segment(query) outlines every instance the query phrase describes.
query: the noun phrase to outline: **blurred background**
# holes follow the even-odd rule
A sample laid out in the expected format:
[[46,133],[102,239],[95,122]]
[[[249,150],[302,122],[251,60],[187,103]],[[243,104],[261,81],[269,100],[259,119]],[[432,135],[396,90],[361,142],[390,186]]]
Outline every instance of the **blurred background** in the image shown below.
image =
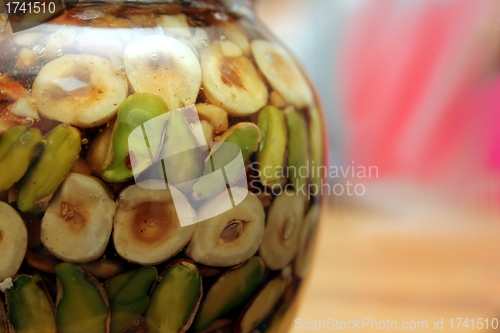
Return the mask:
[[[492,326],[500,315],[500,2],[487,0],[272,0],[257,0],[257,14],[273,32],[298,58],[314,83],[324,107],[328,131],[330,166],[345,171],[345,176],[330,177],[331,184],[359,184],[359,193],[339,193],[329,197],[323,215],[315,261],[296,318],[300,319],[290,329],[295,332],[330,318],[345,321],[367,319],[426,325],[412,329],[419,332],[478,332],[497,331]],[[366,326],[346,331],[409,331]],[[468,318],[468,325],[458,326],[458,318]]]

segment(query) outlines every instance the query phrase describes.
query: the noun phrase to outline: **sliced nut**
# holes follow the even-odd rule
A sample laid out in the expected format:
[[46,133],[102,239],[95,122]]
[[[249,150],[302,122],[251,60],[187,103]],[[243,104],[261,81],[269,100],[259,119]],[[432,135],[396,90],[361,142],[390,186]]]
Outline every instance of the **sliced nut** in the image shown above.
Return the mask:
[[107,190],[98,180],[92,177],[76,173],[70,173],[61,185],[46,210],[41,223],[41,239],[46,248],[55,256],[66,261],[81,263],[93,261],[100,257],[104,253],[110,237],[116,208],[115,202],[111,199]]
[[[264,230],[264,222],[265,214],[261,203],[254,195],[248,194],[244,200],[236,206],[222,214],[211,218],[199,223],[186,250],[186,254],[196,262],[211,266],[226,267],[234,265],[242,262],[254,255],[258,248]],[[203,216],[213,216],[212,210],[217,208],[222,200],[220,197],[226,194],[224,193],[214,197],[203,205],[199,212],[200,220],[204,220]],[[236,221],[240,221],[242,224],[240,233],[238,237],[233,237],[232,241],[228,241],[228,236],[221,240],[221,235],[224,236],[226,228]],[[236,196],[240,188],[231,188],[232,193]]]
[[0,201],[0,216],[2,217],[0,220],[0,253],[2,253],[2,260],[0,260],[0,282],[15,275],[20,267],[27,249],[28,239],[26,227],[21,217],[16,210],[6,203]]
[[268,267],[273,270],[283,269],[292,261],[296,254],[299,246],[299,241],[304,218],[305,204],[306,201],[303,195],[296,193],[287,191],[276,197],[269,210],[265,232],[259,252]]
[[270,95],[270,104],[278,108],[285,108],[287,105],[286,101],[275,91],[272,91]]
[[87,54],[66,54],[47,63],[39,72],[33,84],[33,95],[36,99],[38,109],[42,115],[50,119],[84,128],[99,126],[109,121],[115,116],[118,107],[126,97],[128,92],[127,80],[121,71],[115,69],[109,59]]
[[251,45],[254,58],[258,66],[272,87],[289,103],[300,109],[310,105],[313,101],[313,95],[310,86],[303,73],[299,68],[294,60],[284,48],[266,40],[254,40]]
[[217,106],[212,104],[203,103],[199,103],[195,106],[200,118],[200,119],[209,121],[214,128],[215,133],[220,134],[228,129],[228,117],[227,112],[223,109]]
[[[224,108],[230,115],[238,117],[250,115],[256,112],[266,104],[268,97],[267,87],[258,75],[255,68],[248,58],[238,52],[234,51],[240,48],[235,44],[229,41],[224,41],[224,43],[218,42],[202,50],[201,59],[201,64],[203,75],[203,81],[204,93],[210,102]],[[231,52],[227,53],[230,48]],[[228,46],[231,43],[232,47]]]
[[[114,220],[114,227],[113,238],[115,247],[118,254],[128,261],[145,265],[157,264],[167,260],[179,252],[189,241],[197,225],[181,226],[175,208],[171,192],[166,189],[160,190],[151,190],[135,185],[131,185],[120,194],[118,201],[118,208]],[[183,195],[179,192],[176,197]],[[185,209],[190,209],[186,205]]]
[[239,25],[233,22],[223,22],[220,27],[221,33],[229,40],[236,44],[242,51],[246,56],[250,55],[251,51],[249,40],[247,35],[243,28]]

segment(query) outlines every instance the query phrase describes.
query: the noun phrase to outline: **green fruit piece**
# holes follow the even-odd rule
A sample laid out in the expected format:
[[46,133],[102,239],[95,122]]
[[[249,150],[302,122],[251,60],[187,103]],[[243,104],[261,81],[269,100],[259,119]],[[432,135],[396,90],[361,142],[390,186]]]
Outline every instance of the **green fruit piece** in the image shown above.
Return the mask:
[[262,139],[258,155],[259,165],[259,172],[261,183],[265,186],[271,186],[280,184],[283,172],[283,168],[285,163],[285,158],[287,142],[287,128],[284,113],[279,109],[273,106],[267,106],[260,111],[258,118],[258,125],[262,133]]
[[302,115],[292,107],[287,107],[284,111],[288,127],[288,155],[287,162],[288,168],[287,172],[290,178],[290,179],[296,190],[300,189],[308,184],[308,177],[309,173],[308,169],[309,153],[309,139],[306,122]]
[[172,156],[164,159],[164,167],[166,171],[168,182],[173,185],[184,183],[195,179],[201,175],[202,171],[202,157],[199,151],[197,142],[190,129],[186,120],[180,111],[172,111],[168,120],[165,135],[165,141],[162,150],[161,156]]
[[55,270],[58,281],[58,290],[56,310],[56,321],[59,333],[108,333],[110,321],[107,296],[104,290],[97,280],[78,266],[72,263],[65,262],[58,265]]
[[14,280],[13,287],[9,288],[6,293],[6,300],[8,307],[8,314],[10,323],[16,333],[34,332],[41,333],[54,333],[57,331],[52,300],[49,297],[48,292],[39,276],[35,275],[32,277],[25,275],[21,275]]
[[[233,184],[240,179],[246,176],[244,165],[236,159],[241,151],[243,161],[247,161],[252,154],[257,151],[262,136],[259,128],[255,124],[247,122],[242,122],[233,126],[222,135],[216,138],[212,153],[205,162],[204,176],[220,169],[224,169],[225,179],[228,184]],[[226,182],[214,182],[212,178],[208,177],[202,177],[193,185],[193,197],[199,200],[210,198],[227,188],[226,187]]]
[[[241,149],[243,160],[247,161],[252,154],[258,150],[259,144],[262,138],[261,132],[258,126],[253,123],[247,122],[242,122],[233,126],[226,131],[220,136],[215,138],[215,141],[220,142],[233,143],[239,146],[240,150]],[[231,161],[227,161],[228,164]]]
[[105,288],[110,303],[111,323],[111,333],[118,333],[132,327],[133,323],[139,320],[141,314],[145,311],[150,299],[148,292],[152,284],[155,280],[158,274],[156,268],[148,266],[142,268],[115,276],[110,281],[106,283]]
[[0,138],[0,170],[2,170],[2,176],[0,179],[0,191],[8,189],[22,177],[35,157],[36,157],[39,143],[44,139],[39,129],[32,129],[25,126],[16,126],[4,132]]
[[38,214],[47,207],[50,199],[59,185],[70,170],[74,162],[81,150],[81,139],[79,131],[77,129],[66,124],[61,124],[50,131],[45,138],[45,146],[41,155],[21,180],[19,186],[19,194],[17,204],[19,209],[23,212]]
[[7,153],[12,149],[12,145],[19,141],[20,137],[27,132],[28,128],[27,126],[15,126],[2,133],[0,137],[0,160],[4,158]]
[[279,300],[283,295],[286,289],[287,281],[281,276],[277,276],[266,284],[259,292],[249,303],[241,315],[235,327],[235,332],[242,333],[251,333],[264,319],[269,316]]
[[166,268],[161,280],[156,286],[151,297],[151,300],[146,310],[145,315],[148,333],[170,333],[185,332],[190,327],[202,296],[202,287],[201,276],[196,266],[188,260],[182,260],[175,262]]
[[228,271],[219,278],[210,289],[201,304],[193,325],[196,331],[201,331],[211,324],[215,320],[223,316],[232,310],[244,304],[253,294],[263,279],[265,268],[264,263],[260,257],[252,257],[243,265]]
[[319,109],[314,107],[310,111],[309,117],[310,119],[310,126],[309,130],[311,153],[311,162],[312,170],[311,179],[312,183],[318,186],[318,191],[321,187],[321,183],[324,175],[322,170],[321,170],[325,163],[324,158],[324,134],[321,115]]
[[[152,161],[146,161],[142,158],[137,158],[129,154],[129,136],[133,133],[143,133],[138,135],[130,137],[130,140],[145,140],[153,153],[157,154],[160,148],[161,142],[161,133],[149,133],[153,128],[146,128],[145,123],[154,118],[168,112],[163,100],[159,97],[148,93],[137,93],[131,95],[124,100],[118,109],[117,118],[114,127],[112,137],[112,144],[105,163],[106,168],[102,172],[103,179],[108,182],[123,182],[133,177],[135,172],[140,172],[152,163]],[[134,166],[134,172],[132,169],[132,163],[141,163],[141,166]],[[140,126],[142,127],[142,131],[133,131]],[[159,126],[163,127],[163,123]]]

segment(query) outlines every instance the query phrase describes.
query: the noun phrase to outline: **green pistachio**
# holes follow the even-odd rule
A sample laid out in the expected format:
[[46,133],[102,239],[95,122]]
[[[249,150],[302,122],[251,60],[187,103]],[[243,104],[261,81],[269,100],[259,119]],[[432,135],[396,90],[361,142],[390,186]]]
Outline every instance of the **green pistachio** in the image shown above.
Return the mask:
[[19,183],[19,194],[17,204],[19,209],[23,212],[38,214],[46,208],[51,197],[59,185],[70,170],[81,149],[81,139],[79,131],[75,128],[65,124],[61,124],[50,131],[45,138],[46,143],[42,153],[38,159],[29,169]]
[[196,266],[189,261],[183,259],[168,266],[152,293],[151,300],[145,312],[146,323],[149,333],[173,333],[184,332],[190,327],[202,296],[202,287],[200,274]]
[[320,189],[321,183],[323,177],[321,169],[325,162],[324,159],[324,144],[323,146],[324,139],[324,135],[321,116],[320,111],[315,107],[310,110],[309,116],[310,120],[310,129],[309,127],[310,134],[311,160],[311,164],[312,172],[311,176],[313,184],[316,184]]
[[[130,179],[134,176],[133,172],[140,172],[153,162],[154,161],[146,161],[142,158],[138,158],[130,155],[129,149],[129,138],[132,132],[141,134],[130,139],[145,140],[155,155],[158,153],[161,143],[161,134],[155,133],[153,136],[144,125],[148,121],[167,112],[164,102],[160,97],[147,93],[137,93],[131,95],[124,100],[118,109],[117,118],[114,127],[112,137],[112,144],[105,163],[106,168],[102,172],[103,179],[108,182],[123,182]],[[134,166],[134,170],[131,169],[133,163],[141,163],[145,166]],[[133,131],[138,127],[142,126],[142,131]],[[156,157],[152,155],[152,160]]]
[[22,177],[39,151],[40,143],[43,139],[43,137],[40,131],[41,130],[29,128],[25,126],[16,126],[4,132],[0,137],[0,170],[2,170],[2,176],[0,179],[0,191],[8,189]]
[[200,331],[204,329],[214,321],[218,319],[247,302],[255,291],[263,279],[265,268],[264,263],[260,257],[252,257],[243,265],[228,271],[221,276],[212,286],[201,303],[200,308],[196,317],[193,325],[196,331]]
[[157,277],[157,270],[153,267],[146,266],[139,269],[124,273],[116,276],[106,283],[105,288],[110,303],[111,321],[111,333],[118,333],[131,328],[134,322],[138,321],[140,317],[145,310],[149,302],[150,298],[148,293],[151,286]]
[[262,139],[258,155],[259,165],[259,171],[261,183],[265,186],[272,186],[280,184],[283,172],[282,168],[284,168],[287,143],[287,127],[283,111],[273,106],[265,106],[260,112],[258,118],[258,125],[262,133]]
[[108,300],[105,291],[97,280],[78,266],[72,263],[65,262],[58,265],[55,270],[57,276],[58,284],[56,312],[56,321],[59,333],[109,333],[109,326],[110,322]]
[[41,278],[37,275],[33,276],[21,275],[16,278],[12,287],[7,290],[6,295],[6,300],[9,310],[8,314],[10,323],[16,333],[28,333],[32,332],[43,333],[54,333],[57,331],[54,313],[53,304]]
[[[243,165],[236,160],[240,152],[244,161],[247,161],[252,154],[257,151],[262,136],[260,130],[255,124],[247,122],[242,122],[233,126],[221,135],[215,139],[216,143],[213,146],[212,154],[206,159],[205,163],[204,176],[220,169],[224,170],[225,177],[228,184],[233,184],[246,175]],[[215,183],[211,177],[202,177],[197,181],[193,187],[193,197],[198,200],[210,198],[224,190],[226,187],[226,182]]]
[[[220,136],[215,138],[215,142],[220,142],[233,143],[239,146],[240,150],[241,149],[243,160],[247,161],[253,153],[257,151],[262,137],[259,127],[252,123],[248,122],[242,122],[233,126],[226,131]],[[228,164],[231,161],[227,161]]]
[[285,279],[281,276],[277,276],[267,283],[250,302],[240,317],[235,327],[235,332],[242,333],[250,333],[271,313],[281,297],[282,297],[285,291],[287,283]]
[[285,114],[288,127],[288,148],[289,146],[287,162],[288,169],[287,173],[292,183],[297,190],[308,184],[309,139],[306,122],[302,115],[292,107],[287,107],[284,112]]

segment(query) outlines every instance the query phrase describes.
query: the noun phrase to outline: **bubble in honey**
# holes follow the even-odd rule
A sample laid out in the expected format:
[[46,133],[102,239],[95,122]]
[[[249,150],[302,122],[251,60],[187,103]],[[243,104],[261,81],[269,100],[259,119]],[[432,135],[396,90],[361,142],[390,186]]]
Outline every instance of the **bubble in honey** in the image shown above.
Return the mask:
[[24,123],[28,126],[32,126],[34,123],[34,119],[31,117],[26,117]]
[[33,46],[32,51],[37,57],[41,57],[45,56],[47,48],[45,44],[37,44]]

